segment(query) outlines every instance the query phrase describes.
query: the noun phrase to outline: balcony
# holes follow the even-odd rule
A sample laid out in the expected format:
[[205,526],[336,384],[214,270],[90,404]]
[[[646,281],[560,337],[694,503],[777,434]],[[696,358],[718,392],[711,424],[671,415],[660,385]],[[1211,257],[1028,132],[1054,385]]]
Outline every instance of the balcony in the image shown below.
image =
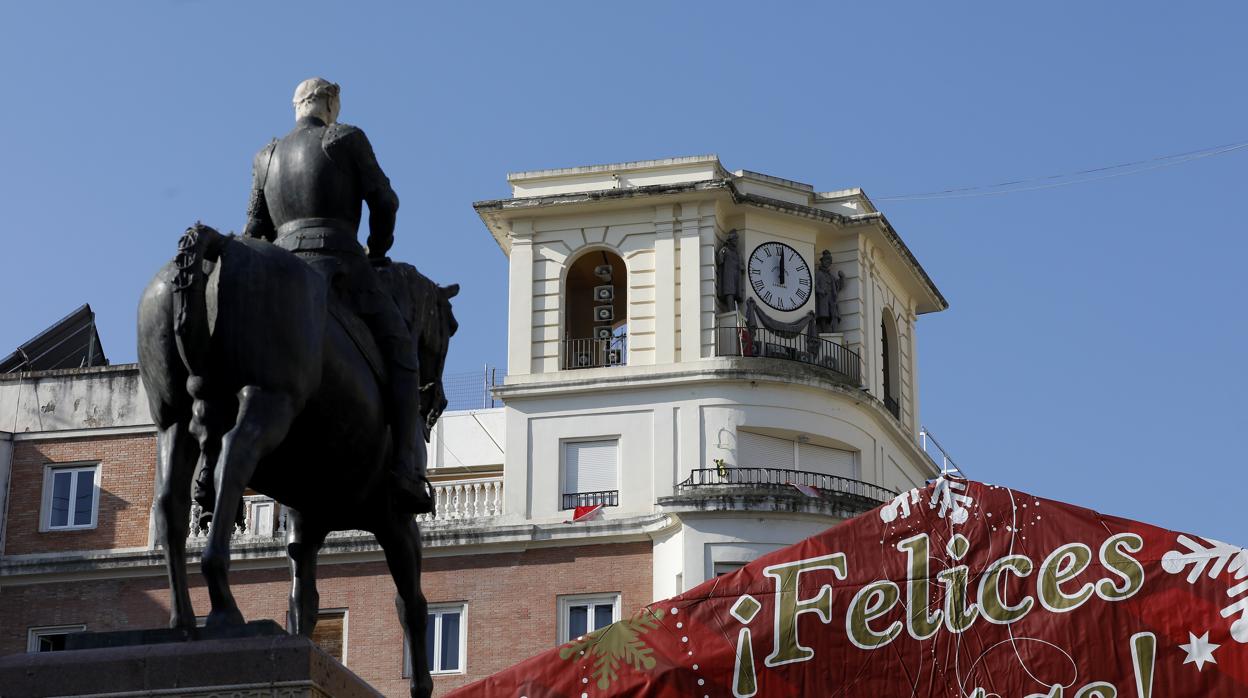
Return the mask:
[[561,509],[567,510],[585,506],[619,506],[619,490],[614,490],[592,492],[570,493],[563,494]]
[[[465,523],[502,515],[502,477],[434,483],[435,513],[417,515],[417,521],[422,524]],[[262,494],[243,497],[242,525],[236,525],[231,538],[233,543],[270,543],[284,540],[287,530],[288,520],[286,508]],[[191,545],[206,545],[208,531],[197,526],[202,509],[198,504],[192,504],[191,525],[188,541]],[[334,535],[362,535],[364,532],[338,532]]]
[[884,395],[883,402],[888,412],[896,419],[900,420],[901,416],[900,404],[897,398],[887,394]]
[[861,359],[857,353],[834,342],[815,335],[802,332],[782,332],[759,326],[753,328],[746,326],[721,326],[716,328],[715,347],[717,356],[761,357],[787,360],[825,368],[837,374],[851,385],[857,386],[861,384]]
[[423,514],[416,516],[419,523],[473,520],[502,515],[502,477],[442,483],[434,483],[436,514]]
[[566,339],[560,342],[561,366],[565,370],[620,366],[626,364],[626,354],[627,336],[621,333],[613,336],[609,339]]
[[731,508],[752,509],[753,500],[770,502],[773,509],[776,501],[783,500],[789,502],[784,508],[790,509],[807,505],[834,515],[863,513],[894,499],[898,494],[878,485],[849,478],[821,473],[777,468],[725,468],[694,469],[687,479],[677,484],[677,495],[661,503],[670,508],[688,506],[697,502],[697,509],[706,510],[705,501],[713,499],[738,500]]

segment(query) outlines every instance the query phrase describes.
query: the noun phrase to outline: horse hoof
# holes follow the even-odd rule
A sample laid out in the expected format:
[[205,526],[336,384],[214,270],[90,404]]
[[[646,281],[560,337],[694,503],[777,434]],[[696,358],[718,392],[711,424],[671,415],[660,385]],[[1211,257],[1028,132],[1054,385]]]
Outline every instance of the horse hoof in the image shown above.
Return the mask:
[[196,628],[194,617],[186,618],[175,616],[170,619],[169,628],[175,630],[192,631]]
[[238,609],[232,609],[229,611],[214,611],[209,614],[206,623],[206,627],[214,627],[236,625],[243,625],[245,621],[241,613]]

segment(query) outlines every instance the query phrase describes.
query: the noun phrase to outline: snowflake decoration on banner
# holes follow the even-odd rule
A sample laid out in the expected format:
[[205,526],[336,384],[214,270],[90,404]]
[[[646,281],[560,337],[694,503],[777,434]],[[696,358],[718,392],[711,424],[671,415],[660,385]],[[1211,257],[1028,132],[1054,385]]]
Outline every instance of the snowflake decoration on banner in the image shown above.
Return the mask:
[[636,616],[612,624],[576,639],[561,648],[559,654],[560,658],[566,660],[588,655],[587,659],[592,658],[594,669],[592,674],[597,680],[598,689],[606,690],[618,678],[621,663],[627,664],[637,671],[647,671],[654,668],[656,661],[653,656],[653,648],[648,647],[642,636],[657,628],[664,615],[663,609],[643,609]]
[[1231,637],[1239,643],[1248,643],[1248,551],[1229,544],[1208,540],[1208,547],[1184,535],[1179,535],[1176,542],[1188,550],[1174,550],[1166,552],[1162,558],[1162,569],[1171,574],[1178,574],[1191,565],[1186,581],[1192,585],[1208,570],[1209,579],[1216,579],[1224,573],[1238,582],[1227,589],[1227,596],[1233,599],[1240,597],[1221,610],[1222,617],[1229,618],[1238,612],[1239,618],[1231,624]]
[[[931,496],[928,502],[928,509],[938,509],[938,516],[943,519],[949,513],[949,520],[954,524],[964,524],[970,516],[967,507],[973,503],[973,498],[963,493],[967,487],[965,482],[942,476],[934,482]],[[911,515],[911,505],[918,506],[922,493],[920,489],[915,488],[896,497],[880,511],[881,518],[886,524]]]
[[1200,637],[1189,631],[1189,643],[1178,645],[1187,654],[1183,664],[1195,663],[1198,672],[1202,671],[1205,663],[1216,664],[1217,662],[1212,653],[1219,648],[1219,644],[1209,642],[1207,631]]

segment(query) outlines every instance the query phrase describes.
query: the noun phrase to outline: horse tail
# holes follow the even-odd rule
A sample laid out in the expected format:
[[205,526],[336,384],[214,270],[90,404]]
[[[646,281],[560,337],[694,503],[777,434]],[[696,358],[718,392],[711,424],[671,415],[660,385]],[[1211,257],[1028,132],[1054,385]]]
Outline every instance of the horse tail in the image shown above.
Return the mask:
[[221,250],[228,238],[210,227],[198,222],[186,230],[179,240],[177,254],[174,259],[176,272],[173,278],[174,334],[179,355],[191,376],[203,376],[208,372],[209,332],[206,292],[208,274],[204,271],[204,262],[219,260]]

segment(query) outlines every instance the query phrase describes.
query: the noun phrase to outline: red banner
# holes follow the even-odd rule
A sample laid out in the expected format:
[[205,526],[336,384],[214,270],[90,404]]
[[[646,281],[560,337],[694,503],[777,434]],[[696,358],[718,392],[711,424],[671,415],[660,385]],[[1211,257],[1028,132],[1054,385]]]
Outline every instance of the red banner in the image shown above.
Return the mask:
[[1248,550],[983,483],[943,478],[876,509],[620,621],[450,694],[457,697],[595,698],[601,696],[906,696],[978,698],[1248,697]]

